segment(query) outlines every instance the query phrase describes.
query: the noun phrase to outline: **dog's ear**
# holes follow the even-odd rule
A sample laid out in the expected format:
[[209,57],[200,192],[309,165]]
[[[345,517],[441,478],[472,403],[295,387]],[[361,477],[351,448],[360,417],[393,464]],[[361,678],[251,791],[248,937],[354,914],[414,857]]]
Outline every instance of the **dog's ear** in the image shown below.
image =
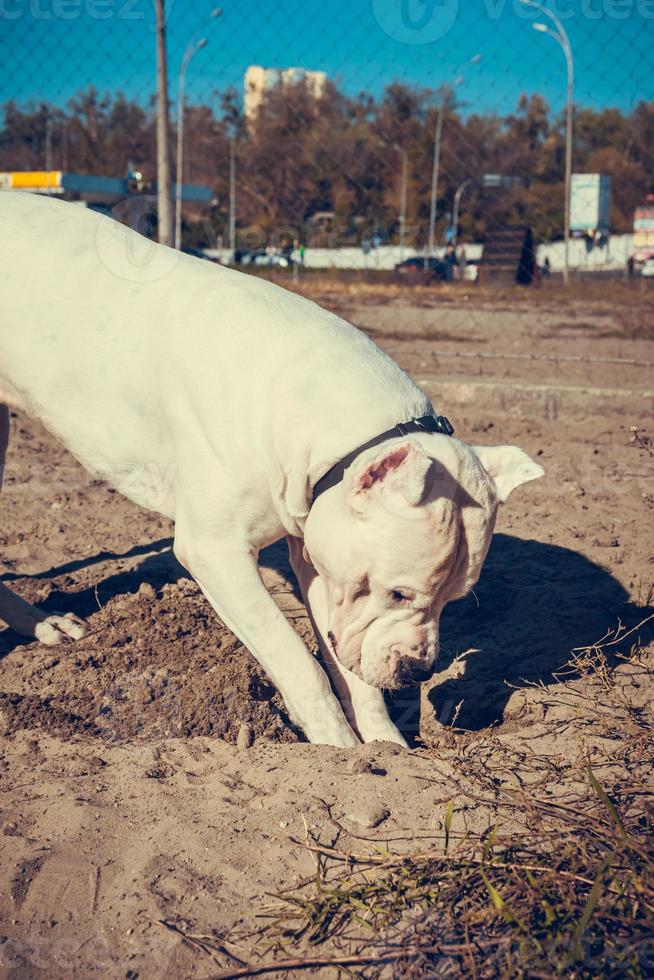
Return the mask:
[[494,482],[500,502],[504,503],[512,491],[522,484],[543,476],[545,472],[543,468],[529,457],[524,451],[517,447],[509,446],[479,447],[472,447],[480,460],[483,466]]
[[426,492],[428,472],[433,462],[417,443],[411,441],[390,446],[373,459],[358,465],[356,461],[350,466],[345,475],[346,494],[351,505],[355,511],[361,512],[380,494],[400,494],[407,504],[415,506],[420,502]]

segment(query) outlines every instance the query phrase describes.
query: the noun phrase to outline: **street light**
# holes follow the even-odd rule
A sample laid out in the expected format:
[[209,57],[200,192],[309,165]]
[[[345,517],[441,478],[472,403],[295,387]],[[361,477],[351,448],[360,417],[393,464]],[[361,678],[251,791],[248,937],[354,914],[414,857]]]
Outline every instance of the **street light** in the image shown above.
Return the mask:
[[555,14],[536,0],[520,0],[524,5],[532,7],[548,18],[554,25],[555,31],[540,21],[532,24],[533,29],[540,33],[546,34],[553,38],[561,47],[565,55],[567,68],[566,132],[565,169],[564,238],[564,261],[563,276],[564,284],[568,285],[569,277],[570,204],[571,187],[573,124],[574,65],[572,50],[568,35],[561,22]]
[[157,198],[158,238],[160,243],[170,246],[173,240],[171,197],[171,177],[169,131],[168,84],[166,34],[166,26],[164,0],[155,0],[157,65],[156,135],[157,157]]
[[231,135],[229,142],[229,247],[231,254],[231,261],[235,263],[236,237],[236,155],[235,136]]
[[406,230],[407,205],[408,189],[408,151],[398,143],[391,143],[387,141],[382,137],[378,137],[375,141],[376,146],[385,150],[391,148],[398,152],[401,158],[401,189],[400,194],[399,235],[400,261],[403,261],[404,257]]
[[407,150],[398,144],[394,144],[394,147],[401,157],[402,164],[401,177],[400,229],[399,241],[400,249],[400,261],[404,261],[406,223],[407,201],[408,169],[408,154]]
[[[208,38],[202,38],[197,41],[193,40],[188,44],[183,57],[179,75],[178,92],[177,133],[177,158],[175,204],[175,229],[174,244],[176,249],[181,249],[181,221],[182,199],[183,167],[184,139],[184,104],[186,77],[188,66],[194,55],[208,44]],[[220,16],[222,12],[221,8],[216,8],[211,13],[212,19]]]
[[50,173],[52,169],[52,116],[49,108],[48,107],[46,118],[45,161],[45,168],[48,175],[47,178],[47,194],[51,195],[51,180]]
[[[429,234],[427,255],[431,256],[434,250],[435,240],[436,207],[440,164],[440,156],[442,136],[443,116],[445,105],[445,94],[443,94],[438,110],[434,138],[433,162],[430,207]],[[459,69],[450,85],[445,87],[445,91],[451,91],[462,84],[465,80]],[[466,65],[477,65],[481,60],[481,54],[474,54],[462,67]],[[425,256],[425,268],[427,265],[427,256]]]
[[452,243],[455,247],[457,243],[460,203],[462,194],[466,187],[473,182],[473,178],[468,178],[461,183],[457,189],[454,198],[452,225],[452,229],[453,233],[452,238]]

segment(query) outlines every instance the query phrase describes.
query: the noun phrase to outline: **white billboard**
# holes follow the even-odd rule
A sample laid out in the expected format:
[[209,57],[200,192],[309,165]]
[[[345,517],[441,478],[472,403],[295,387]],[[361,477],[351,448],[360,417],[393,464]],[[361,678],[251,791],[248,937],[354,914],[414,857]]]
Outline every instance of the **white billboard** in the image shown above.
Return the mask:
[[578,232],[599,231],[605,233],[609,231],[610,198],[611,194],[611,178],[600,174],[582,174],[574,173],[571,182],[570,223],[571,231]]

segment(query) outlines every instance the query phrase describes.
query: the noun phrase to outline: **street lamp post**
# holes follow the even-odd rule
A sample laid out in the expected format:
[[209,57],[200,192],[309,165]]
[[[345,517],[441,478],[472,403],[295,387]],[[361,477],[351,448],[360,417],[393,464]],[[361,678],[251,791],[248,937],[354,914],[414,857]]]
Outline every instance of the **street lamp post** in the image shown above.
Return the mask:
[[204,38],[191,42],[187,47],[182,62],[179,78],[177,124],[177,156],[175,202],[175,248],[179,250],[181,246],[181,221],[182,199],[183,167],[184,137],[184,98],[186,77],[188,66],[195,53],[207,45],[209,39]]
[[[428,255],[430,258],[433,254],[435,242],[435,230],[436,206],[440,164],[440,156],[444,103],[443,99],[438,109],[437,120],[435,130],[433,156],[432,178],[431,187],[430,210],[428,247]],[[427,256],[425,259],[425,267],[427,264]]]
[[400,246],[400,261],[404,261],[406,224],[408,185],[408,153],[406,149],[395,143],[395,148],[400,155],[402,163],[401,178],[400,225],[399,244]]
[[[443,117],[445,106],[445,96],[447,92],[453,90],[464,82],[464,76],[457,72],[453,82],[445,88],[438,110],[434,138],[433,160],[431,188],[429,229],[427,254],[425,258],[425,267],[427,263],[427,257],[433,255],[435,244],[435,233],[436,211],[440,163],[440,158],[443,122]],[[481,62],[481,54],[476,54],[465,63],[472,66]]]
[[[179,75],[178,90],[177,135],[177,155],[175,201],[175,227],[174,244],[176,249],[181,249],[181,221],[184,147],[184,107],[186,76],[189,64],[194,55],[208,44],[208,38],[202,38],[197,41],[193,40],[188,44],[183,57]],[[215,8],[211,14],[212,19],[218,17],[222,12],[220,8]]]
[[473,182],[473,178],[468,178],[461,183],[457,189],[454,198],[452,225],[453,234],[452,239],[452,244],[456,247],[458,236],[458,230],[460,206],[461,197],[466,187]]
[[157,193],[158,237],[160,244],[171,245],[173,240],[171,214],[171,178],[169,134],[169,123],[166,44],[164,0],[155,0],[157,53],[157,86],[156,131],[157,155]]
[[532,7],[548,18],[555,27],[554,31],[544,23],[538,22],[531,24],[534,30],[549,35],[561,46],[565,56],[567,68],[566,127],[564,211],[564,257],[563,280],[567,286],[569,279],[570,206],[571,190],[574,92],[574,65],[572,49],[568,35],[558,17],[550,10],[536,0],[520,0],[524,5]]
[[235,263],[236,237],[236,166],[235,137],[231,135],[229,143],[229,245],[231,256],[231,262]]
[[48,108],[46,117],[45,160],[45,168],[48,175],[47,180],[47,192],[49,196],[51,193],[51,182],[50,173],[52,169],[52,117]]

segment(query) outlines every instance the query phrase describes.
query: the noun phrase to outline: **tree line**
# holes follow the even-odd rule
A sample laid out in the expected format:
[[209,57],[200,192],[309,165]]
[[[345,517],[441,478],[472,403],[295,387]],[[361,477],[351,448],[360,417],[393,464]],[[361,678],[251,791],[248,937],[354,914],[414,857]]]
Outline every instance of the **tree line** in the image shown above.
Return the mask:
[[[424,244],[429,217],[434,132],[439,104],[443,107],[443,132],[438,191],[438,236],[441,240],[457,186],[469,178],[460,213],[461,232],[469,240],[482,240],[489,227],[528,223],[540,240],[553,240],[563,235],[564,118],[553,114],[541,94],[523,94],[510,115],[480,113],[456,102],[453,91],[424,89],[391,83],[378,99],[366,94],[350,97],[330,83],[319,100],[302,84],[269,90],[255,118],[245,120],[236,89],[216,94],[212,105],[189,105],[185,117],[185,181],[211,185],[216,199],[209,221],[190,214],[186,240],[208,245],[212,234],[226,230],[228,217],[230,140],[235,145],[237,214],[239,231],[258,229],[263,239],[289,228],[287,235],[312,241],[357,242],[374,231],[384,240],[398,241],[403,149],[407,154],[407,243]],[[54,169],[121,177],[131,167],[143,172],[146,183],[155,179],[155,137],[154,102],[144,105],[118,94],[102,95],[90,86],[62,108],[47,103],[22,108],[13,101],[5,103],[0,134],[0,170],[42,170],[48,156]],[[654,101],[642,101],[630,111],[576,107],[573,170],[612,176],[611,230],[614,234],[631,230],[634,209],[654,186]],[[509,188],[485,189],[480,177],[486,172],[514,178]]]

